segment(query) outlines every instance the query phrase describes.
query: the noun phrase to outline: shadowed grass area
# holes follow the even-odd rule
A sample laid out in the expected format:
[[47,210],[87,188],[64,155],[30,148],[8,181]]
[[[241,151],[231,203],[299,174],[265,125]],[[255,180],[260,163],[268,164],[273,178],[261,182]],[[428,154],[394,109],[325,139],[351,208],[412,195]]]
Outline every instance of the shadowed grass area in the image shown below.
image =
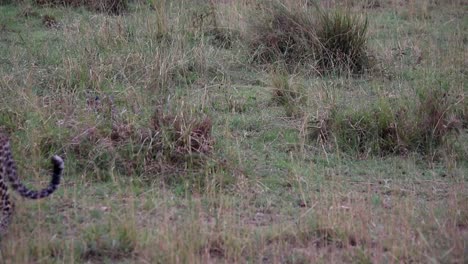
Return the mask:
[[468,238],[467,127],[465,36],[468,30],[461,1],[400,3],[392,1],[348,1],[336,5],[326,0],[309,7],[310,1],[129,1],[128,12],[117,16],[78,7],[36,6],[32,0],[0,5],[0,129],[9,133],[22,182],[35,188],[45,184],[50,155],[57,153],[65,158],[64,182],[52,197],[39,201],[16,200],[16,211],[8,234],[0,239],[0,259],[5,263],[380,263],[465,263]]

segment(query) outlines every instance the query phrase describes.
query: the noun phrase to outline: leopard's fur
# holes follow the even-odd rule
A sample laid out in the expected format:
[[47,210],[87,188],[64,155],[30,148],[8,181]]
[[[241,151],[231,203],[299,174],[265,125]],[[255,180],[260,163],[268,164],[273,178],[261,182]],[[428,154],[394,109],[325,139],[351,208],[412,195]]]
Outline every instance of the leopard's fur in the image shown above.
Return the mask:
[[1,213],[0,218],[0,234],[5,234],[11,221],[11,217],[14,209],[14,204],[10,200],[8,192],[7,179],[10,183],[12,188],[25,198],[34,199],[38,199],[46,197],[52,194],[57,188],[60,183],[60,179],[64,168],[64,163],[61,157],[57,156],[58,155],[53,156],[52,161],[53,166],[52,177],[49,186],[39,191],[31,190],[24,186],[19,179],[17,173],[17,168],[12,155],[9,138],[4,134],[0,133],[0,209]]

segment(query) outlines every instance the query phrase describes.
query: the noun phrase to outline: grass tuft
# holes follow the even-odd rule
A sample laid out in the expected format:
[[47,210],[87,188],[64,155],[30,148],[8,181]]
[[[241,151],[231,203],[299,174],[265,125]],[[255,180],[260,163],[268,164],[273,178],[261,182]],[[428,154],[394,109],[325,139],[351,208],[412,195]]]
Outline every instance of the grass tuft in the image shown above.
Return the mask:
[[391,100],[383,98],[376,102],[356,108],[332,106],[327,114],[315,119],[311,134],[314,139],[318,137],[325,141],[336,140],[337,147],[343,150],[366,155],[372,154],[379,155],[398,154],[405,155],[411,152],[416,152],[428,155],[432,154],[451,137],[459,134],[462,128],[462,118],[463,97],[450,94],[439,89],[421,89],[419,100],[415,103],[405,99]]
[[275,104],[279,105],[284,107],[286,112],[286,116],[298,118],[302,116],[303,112],[302,107],[306,105],[307,101],[305,94],[305,88],[300,82],[296,81],[294,77],[290,77],[288,74],[283,71],[278,72],[272,72],[270,79],[270,85],[272,88],[272,99]]
[[270,63],[278,61],[283,61],[289,66],[294,67],[299,63],[309,61],[314,54],[314,50],[316,43],[315,27],[316,25],[312,18],[311,13],[287,6],[276,0],[271,2],[265,2],[260,6],[261,10],[255,10],[256,15],[251,15],[246,34],[252,54],[252,61],[263,63]]
[[367,31],[368,25],[367,18],[364,19],[360,16],[354,15],[348,12],[338,11],[327,11],[320,11],[317,33],[316,32],[319,43],[317,46],[318,50],[319,65],[322,70],[341,71],[356,73],[362,73],[364,69],[368,67],[367,54]]
[[84,6],[93,11],[107,13],[107,14],[118,15],[123,13],[128,10],[128,0],[69,0],[35,0],[35,3],[40,6],[46,6],[50,7],[59,6],[71,6],[73,7]]
[[78,172],[83,171],[94,174],[98,179],[107,180],[114,173],[121,175],[139,175],[144,178],[152,178],[156,175],[166,178],[175,173],[182,175],[184,170],[192,170],[203,167],[213,150],[212,125],[211,119],[207,117],[198,117],[198,115],[184,112],[177,112],[173,114],[167,113],[157,110],[147,124],[134,124],[124,120],[116,118],[106,123],[91,127],[87,126],[81,128],[71,135],[70,143],[64,150],[78,162],[77,166]]
[[285,63],[290,70],[309,64],[313,65],[313,70],[325,73],[333,72],[340,73],[362,73],[368,67],[367,52],[367,20],[348,11],[342,11],[323,9],[317,5],[313,8],[296,5],[287,6],[279,1],[273,1],[262,4],[261,15],[252,16],[246,33],[252,55],[252,61],[263,63],[270,63],[280,61]]

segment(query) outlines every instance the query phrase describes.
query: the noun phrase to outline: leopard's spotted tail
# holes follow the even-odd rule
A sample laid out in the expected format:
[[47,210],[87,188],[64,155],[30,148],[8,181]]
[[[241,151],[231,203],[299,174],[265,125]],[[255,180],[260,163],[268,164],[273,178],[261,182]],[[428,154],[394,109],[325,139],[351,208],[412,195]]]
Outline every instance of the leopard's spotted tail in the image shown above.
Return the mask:
[[51,181],[47,187],[43,189],[38,191],[29,189],[21,183],[17,175],[16,165],[13,159],[11,154],[8,154],[5,161],[5,167],[8,178],[11,183],[12,188],[18,192],[22,196],[31,199],[38,199],[46,197],[52,194],[57,188],[60,183],[60,179],[64,168],[64,163],[61,157],[55,155],[52,159],[53,168]]

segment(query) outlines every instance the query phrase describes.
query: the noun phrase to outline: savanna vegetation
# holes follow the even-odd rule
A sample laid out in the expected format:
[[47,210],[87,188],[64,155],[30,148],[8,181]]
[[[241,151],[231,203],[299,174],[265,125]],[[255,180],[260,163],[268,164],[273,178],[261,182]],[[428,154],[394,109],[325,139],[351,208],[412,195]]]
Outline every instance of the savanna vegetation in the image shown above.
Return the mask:
[[0,238],[0,263],[466,263],[468,256],[468,146],[467,61],[468,9],[463,0],[413,1],[394,0],[340,1],[280,0],[0,0],[0,129],[10,136],[22,181],[37,188],[47,184],[50,157],[57,153],[66,159],[63,183],[52,197],[39,201],[19,201],[9,233]]

